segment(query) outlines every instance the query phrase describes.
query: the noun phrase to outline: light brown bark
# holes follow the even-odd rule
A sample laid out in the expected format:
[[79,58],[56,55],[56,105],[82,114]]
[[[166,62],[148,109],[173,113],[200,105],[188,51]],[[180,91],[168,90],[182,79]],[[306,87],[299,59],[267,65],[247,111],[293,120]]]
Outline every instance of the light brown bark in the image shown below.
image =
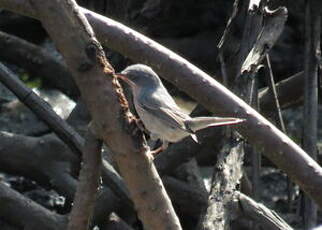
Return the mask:
[[[272,161],[281,169],[285,171],[295,183],[297,183],[302,189],[322,207],[322,196],[319,194],[322,189],[322,168],[295,143],[262,116],[220,84],[204,72],[181,57],[155,42],[117,22],[84,9],[82,10],[95,30],[100,41],[107,46],[136,61],[150,65],[163,77],[171,82],[189,95],[208,109],[217,115],[236,116],[248,119],[238,130],[253,144],[264,150],[264,155]],[[27,1],[0,0],[1,7],[20,13],[35,17],[37,16],[30,6]]]
[[182,228],[172,206],[171,202],[166,193],[162,183],[152,162],[149,158],[149,154],[143,140],[143,133],[138,130],[132,115],[130,113],[121,88],[114,74],[114,70],[107,61],[102,48],[97,41],[91,28],[83,14],[80,10],[75,1],[71,0],[60,1],[58,0],[44,1],[38,0],[31,0],[32,5],[37,12],[43,25],[53,40],[56,46],[63,56],[72,74],[74,79],[80,90],[82,98],[91,114],[96,133],[113,152],[121,173],[127,185],[138,212],[139,217],[143,223],[145,229],[166,230],[173,229],[178,230]]

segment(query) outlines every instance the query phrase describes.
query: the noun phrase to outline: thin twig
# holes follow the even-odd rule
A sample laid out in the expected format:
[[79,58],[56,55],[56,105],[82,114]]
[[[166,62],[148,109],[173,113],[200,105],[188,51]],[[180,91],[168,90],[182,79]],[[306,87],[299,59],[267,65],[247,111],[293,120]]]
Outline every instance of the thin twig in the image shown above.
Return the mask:
[[[284,119],[283,119],[279,101],[276,88],[275,83],[273,72],[270,59],[269,54],[266,54],[265,63],[266,66],[265,71],[265,76],[268,87],[273,97],[273,100],[275,112],[275,119],[274,119],[278,124],[280,129],[285,133],[286,133],[286,128],[284,123]],[[292,197],[293,183],[289,180],[291,179],[287,178],[287,189],[288,209],[291,210]]]
[[277,93],[275,84],[274,77],[270,60],[269,55],[270,54],[266,54],[266,62],[267,70],[265,73],[265,74],[270,91],[273,96],[273,101],[275,105],[276,115],[277,113],[277,119],[279,126],[284,133],[286,133],[286,130],[283,118]]

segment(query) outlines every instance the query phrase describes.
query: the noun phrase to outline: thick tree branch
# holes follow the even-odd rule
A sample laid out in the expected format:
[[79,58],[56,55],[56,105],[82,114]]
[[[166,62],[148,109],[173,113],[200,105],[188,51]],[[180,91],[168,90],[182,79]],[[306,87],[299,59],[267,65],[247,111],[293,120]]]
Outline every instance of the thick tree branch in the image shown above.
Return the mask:
[[[79,160],[69,149],[69,148],[54,135],[52,134],[40,137],[30,137],[21,135],[17,135],[10,133],[0,132],[0,140],[1,144],[0,153],[0,170],[4,172],[16,175],[22,175],[31,179],[43,186],[52,186],[57,192],[65,197],[67,201],[71,202],[73,200],[76,189],[77,181],[75,178],[79,170]],[[100,225],[107,221],[105,216],[113,211],[115,212],[119,211],[121,206],[127,206],[127,199],[122,200],[119,192],[113,193],[110,188],[103,187],[99,192],[95,207],[95,211],[93,217],[93,224]]]
[[[281,169],[285,171],[290,177],[297,184],[322,207],[322,197],[318,191],[322,191],[322,171],[321,167],[291,140],[263,117],[245,103],[208,75],[181,57],[162,46],[117,22],[84,9],[82,9],[89,21],[93,26],[100,41],[109,47],[136,61],[151,65],[161,76],[170,81],[217,115],[234,116],[246,118],[247,120],[238,130],[253,144],[258,146],[263,149],[265,155]],[[0,6],[16,12],[36,17],[37,16],[28,3],[22,0],[0,0]]]
[[[45,122],[79,157],[82,153],[84,142],[83,138],[67,123],[56,114],[50,106],[30,89],[24,85],[14,73],[10,71],[7,67],[0,63],[0,81],[5,85],[25,104],[41,119],[45,121]],[[104,180],[116,193],[120,194],[125,201],[129,202],[129,197],[127,189],[126,189],[122,180],[118,174],[114,169],[108,162],[104,161],[102,169],[102,176]]]
[[66,197],[69,202],[73,198],[76,187],[76,180],[72,177],[78,172],[79,159],[74,155],[70,151],[55,135],[48,135],[41,137],[29,137],[21,135],[17,135],[10,133],[0,132],[1,149],[0,150],[0,168],[2,171],[16,175],[23,175],[31,179],[44,186],[51,186],[62,195]]
[[1,51],[0,56],[1,60],[11,63],[23,68],[28,72],[35,76],[41,77],[42,80],[49,85],[60,90],[65,94],[74,99],[77,99],[79,96],[79,92],[66,66],[54,57],[50,55],[47,51],[35,45],[15,36],[2,32],[0,32],[0,47]]
[[[114,70],[107,61],[102,48],[95,38],[92,30],[83,14],[74,1],[70,0],[62,1],[48,1],[32,0],[31,2],[39,14],[41,21],[58,48],[61,52],[81,92],[82,98],[90,112],[93,119],[96,133],[113,152],[121,173],[125,180],[135,204],[139,217],[142,221],[146,229],[181,229],[180,224],[155,168],[151,161],[148,157],[149,153],[143,143],[143,134],[139,131],[134,132],[137,127],[130,113],[121,88],[114,74]],[[65,35],[63,38],[61,34]]]
[[208,75],[179,56],[140,34],[126,27],[111,20],[88,11],[84,10],[90,22],[94,27],[100,40],[108,46],[133,59],[150,65],[162,76],[187,93],[199,102],[206,108],[219,115],[243,117],[247,119],[246,123],[237,129],[253,144],[262,148],[266,156],[289,175],[292,180],[296,183],[322,207],[322,198],[317,190],[322,189],[322,168],[314,161],[300,148],[284,134],[259,114]]
[[239,141],[233,145],[229,144],[226,146],[232,149],[223,149],[218,157],[218,161],[215,166],[213,175],[212,180],[212,185],[208,200],[207,210],[201,223],[200,230],[222,229],[226,229],[230,224],[231,219],[232,221],[233,212],[229,204],[234,199],[233,195],[236,190],[242,176],[242,164],[244,156],[243,147],[243,143]]
[[[303,89],[304,81],[304,72],[299,72],[281,81],[276,83],[276,90],[279,100],[281,108],[284,109],[288,108],[293,105],[299,105],[303,101],[304,87]],[[259,97],[260,107],[263,114],[270,115],[274,111],[275,105],[272,95],[268,86],[265,88],[261,89],[259,93]]]
[[50,230],[61,230],[66,228],[67,222],[67,217],[51,212],[43,207],[13,190],[6,185],[0,181],[0,218],[2,218],[9,223],[22,229],[32,229],[39,230],[37,229]]
[[[304,74],[305,78],[304,85],[304,97],[303,130],[303,148],[313,159],[317,159],[317,155],[318,151],[317,147],[318,135],[318,75],[319,64],[321,57],[320,41],[321,31],[321,7],[322,5],[319,0],[306,0],[305,21],[305,31]],[[316,226],[317,220],[317,207],[313,200],[308,197],[305,197],[304,206],[304,227],[306,230],[311,229]]]
[[46,123],[68,146],[80,156],[82,151],[83,140],[81,136],[71,127],[58,116],[48,104],[30,89],[24,85],[22,81],[11,71],[4,65],[0,62],[0,81],[10,90],[17,96],[19,100],[31,109],[38,117],[40,119]]
[[262,204],[258,203],[245,195],[236,191],[234,195],[235,197],[236,198],[232,201],[236,204],[239,214],[247,217],[255,221],[259,224],[262,225],[263,228],[267,230],[290,230],[294,229],[290,227],[278,214],[271,210],[270,210]]
[[98,189],[99,183],[100,170],[101,162],[101,155],[102,141],[97,139],[92,133],[90,128],[86,136],[82,159],[83,159],[82,167],[80,172],[79,181],[73,204],[73,207],[70,216],[70,220],[68,226],[68,230],[88,229],[89,225],[90,218],[91,218]]

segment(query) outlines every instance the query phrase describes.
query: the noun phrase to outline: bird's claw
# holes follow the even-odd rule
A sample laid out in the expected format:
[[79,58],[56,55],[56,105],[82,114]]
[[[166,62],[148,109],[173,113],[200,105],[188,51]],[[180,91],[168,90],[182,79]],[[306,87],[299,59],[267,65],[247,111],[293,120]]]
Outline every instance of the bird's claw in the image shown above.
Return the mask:
[[133,129],[132,130],[132,135],[138,134],[136,133],[139,131],[145,132],[145,130],[146,130],[142,121],[138,118],[134,118],[133,120],[135,123],[135,125]]
[[146,132],[144,131],[146,130],[144,125],[141,119],[137,118],[136,117],[135,122],[136,124],[140,131],[141,130],[142,132]]
[[150,150],[150,154],[154,157],[156,156],[161,152],[165,150],[161,145],[159,148],[158,146],[158,148],[154,150]]
[[151,155],[155,157],[156,156],[161,152],[167,149],[169,143],[167,141],[163,141],[161,146],[154,150],[150,151]]

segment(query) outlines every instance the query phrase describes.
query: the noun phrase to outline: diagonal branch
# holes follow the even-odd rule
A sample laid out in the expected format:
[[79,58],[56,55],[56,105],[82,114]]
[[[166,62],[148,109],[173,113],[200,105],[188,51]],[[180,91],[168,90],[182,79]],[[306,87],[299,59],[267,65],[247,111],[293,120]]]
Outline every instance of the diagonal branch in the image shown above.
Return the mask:
[[67,220],[66,216],[60,215],[50,211],[38,204],[22,195],[10,188],[2,182],[0,182],[0,216],[7,222],[19,227],[19,229],[36,229],[57,230],[66,229]]
[[255,221],[261,225],[264,229],[271,230],[292,230],[293,228],[288,225],[277,213],[269,209],[262,204],[258,203],[249,197],[237,191],[234,193],[235,198],[233,201],[236,205],[240,214],[249,218]]
[[[70,147],[73,151],[79,157],[81,156],[84,143],[84,139],[66,122],[57,115],[48,104],[20,81],[16,75],[5,66],[0,63],[0,81],[6,86],[25,104],[42,120],[51,128],[56,135]],[[112,165],[105,161],[103,161],[104,164],[102,168],[102,176],[105,182],[116,192],[123,198],[129,202],[128,193],[121,178],[115,170]]]
[[24,85],[23,83],[13,72],[0,62],[0,81],[10,90],[17,96],[19,100],[31,109],[38,117],[40,119],[46,123],[70,148],[80,156],[82,151],[83,139],[78,133],[58,116],[49,105],[29,88]]
[[[283,80],[276,83],[275,85],[281,108],[281,109],[285,109],[295,104],[300,104],[303,99],[303,94],[304,88],[303,90],[304,78],[304,72],[299,72]],[[275,108],[275,104],[272,98],[269,87],[261,89],[259,93],[260,107],[263,114],[271,114]]]
[[272,96],[274,104],[275,116],[275,120],[279,126],[280,129],[285,133],[286,133],[286,130],[280,106],[280,104],[277,92],[272,69],[270,58],[268,54],[266,54],[265,65],[266,65],[265,78],[268,85],[268,87]]
[[[0,132],[0,141],[1,145],[0,152],[0,170],[7,173],[26,177],[31,179],[36,182],[41,186],[47,187],[49,186],[65,197],[68,202],[72,201],[76,190],[77,182],[75,178],[79,170],[79,160],[61,140],[55,135],[51,134],[40,137],[33,137],[18,135],[11,133]],[[99,191],[95,207],[95,211],[92,223],[99,226],[107,221],[105,216],[110,213],[119,211],[122,205],[122,209],[127,206],[127,199],[122,199],[119,192],[114,192],[110,189],[102,186]]]
[[0,47],[1,51],[0,56],[1,60],[11,63],[13,63],[20,67],[22,67],[33,75],[39,76],[43,80],[50,85],[60,90],[65,94],[74,99],[79,98],[79,92],[72,78],[65,65],[47,51],[42,48],[24,40],[13,35],[0,31]]
[[[322,168],[297,145],[289,138],[263,117],[224,87],[204,72],[181,57],[157,43],[117,22],[82,8],[82,10],[95,30],[100,41],[107,46],[136,61],[151,65],[160,75],[174,84],[187,93],[206,108],[218,115],[246,117],[247,121],[238,130],[254,145],[256,145],[263,149],[264,154],[280,168],[286,172],[290,177],[297,184],[322,207],[322,197],[319,191],[322,191]],[[35,17],[37,16],[26,0],[0,0],[0,6],[13,11]]]
[[96,135],[104,141],[112,151],[121,173],[127,185],[136,207],[138,215],[146,229],[153,229],[158,230],[167,229],[180,230],[181,226],[155,168],[150,158],[148,150],[144,142],[143,133],[138,130],[132,114],[129,111],[127,103],[123,94],[122,89],[117,80],[113,69],[106,59],[103,49],[96,39],[93,32],[84,15],[80,10],[75,1],[71,0],[62,1],[58,0],[45,1],[39,0],[31,0],[32,5],[37,11],[44,26],[58,49],[62,53],[75,81],[79,88],[83,99],[93,119]]

